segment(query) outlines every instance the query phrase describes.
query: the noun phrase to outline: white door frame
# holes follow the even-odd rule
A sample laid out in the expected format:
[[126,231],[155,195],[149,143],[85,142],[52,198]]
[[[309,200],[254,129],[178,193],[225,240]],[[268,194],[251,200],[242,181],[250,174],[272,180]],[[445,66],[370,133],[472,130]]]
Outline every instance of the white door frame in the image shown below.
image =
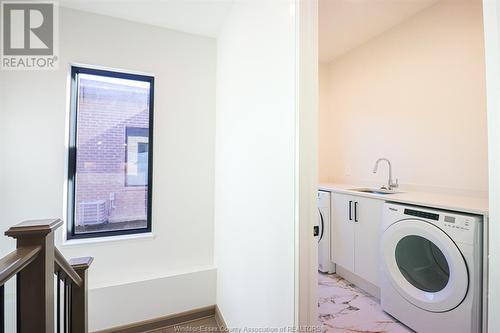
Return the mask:
[[317,240],[313,235],[313,227],[317,222],[318,157],[318,91],[318,0],[295,0],[295,9],[296,29],[295,33],[296,63],[296,139],[296,186],[295,191],[296,195],[295,262],[295,326],[317,325],[317,279],[318,249]]
[[[488,243],[489,254],[488,281],[500,281],[500,244],[498,241],[500,238],[500,19],[500,4],[498,0],[483,0],[483,11],[484,27],[486,74],[488,138],[489,176],[489,221],[487,222],[489,239],[493,240]],[[500,289],[497,283],[490,283],[488,293],[488,333],[500,332],[500,316],[494,314],[500,313]]]

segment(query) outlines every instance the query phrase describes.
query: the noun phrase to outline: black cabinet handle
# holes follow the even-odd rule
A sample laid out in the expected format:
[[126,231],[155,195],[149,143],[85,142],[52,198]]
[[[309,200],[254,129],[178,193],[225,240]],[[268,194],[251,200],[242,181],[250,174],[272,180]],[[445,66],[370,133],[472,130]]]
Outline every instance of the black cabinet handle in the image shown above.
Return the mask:
[[352,221],[352,201],[349,201],[349,220]]
[[358,222],[357,213],[357,208],[358,202],[355,202],[354,205],[354,218],[355,222]]
[[321,231],[319,237],[319,238],[318,242],[322,240],[324,233],[325,226],[324,223],[324,218],[321,212],[322,211],[319,211],[320,217],[321,227],[320,225]]

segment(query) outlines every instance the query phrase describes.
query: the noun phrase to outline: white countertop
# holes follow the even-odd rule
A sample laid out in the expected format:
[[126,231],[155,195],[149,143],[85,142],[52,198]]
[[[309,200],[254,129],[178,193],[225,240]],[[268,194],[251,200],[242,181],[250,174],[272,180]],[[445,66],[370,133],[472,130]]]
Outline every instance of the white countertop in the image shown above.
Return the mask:
[[415,191],[395,190],[402,193],[384,194],[376,194],[353,191],[349,189],[362,188],[367,188],[363,186],[327,183],[320,183],[319,190],[360,196],[363,197],[378,199],[390,202],[404,203],[409,204],[435,208],[455,211],[483,215],[488,215],[488,197],[469,196],[444,193],[425,192]]

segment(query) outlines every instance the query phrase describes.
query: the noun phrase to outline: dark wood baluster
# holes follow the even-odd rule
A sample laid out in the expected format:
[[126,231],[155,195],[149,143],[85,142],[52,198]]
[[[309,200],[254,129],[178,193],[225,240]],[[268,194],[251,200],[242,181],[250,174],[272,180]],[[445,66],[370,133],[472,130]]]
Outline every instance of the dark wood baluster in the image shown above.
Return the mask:
[[21,293],[20,291],[21,289],[20,284],[21,286],[20,279],[20,275],[19,272],[16,276],[16,327],[17,333],[21,333],[21,318],[20,314],[21,310],[21,296],[20,298]]
[[56,325],[57,329],[57,333],[60,333],[61,312],[61,304],[60,306],[61,300],[60,284],[61,280],[60,271],[58,271],[57,274],[57,293],[56,291],[57,299],[57,314],[56,318],[57,322]]
[[67,320],[68,310],[67,312],[68,304],[68,299],[67,284],[67,280],[68,279],[64,278],[64,310],[63,308],[64,314],[64,323],[63,321],[64,327],[64,333],[66,333],[68,332],[67,327],[68,329]]
[[3,284],[2,286],[0,286],[0,330],[1,333],[5,333],[5,289]]
[[68,331],[71,332],[72,332],[72,328],[71,330],[72,324],[72,310],[71,312],[72,304],[72,293],[73,283],[70,281],[68,288],[69,293],[68,298],[69,296],[68,307]]

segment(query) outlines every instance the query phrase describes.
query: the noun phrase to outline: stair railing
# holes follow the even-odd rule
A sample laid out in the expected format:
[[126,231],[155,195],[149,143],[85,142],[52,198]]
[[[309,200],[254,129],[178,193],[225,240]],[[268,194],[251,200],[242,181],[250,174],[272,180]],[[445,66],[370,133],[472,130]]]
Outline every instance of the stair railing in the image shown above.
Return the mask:
[[54,244],[55,230],[63,224],[62,220],[58,219],[38,220],[25,221],[10,228],[5,234],[17,240],[17,249],[0,259],[0,333],[5,333],[5,283],[12,278],[16,277],[16,323],[17,333],[88,333],[88,303],[87,299],[88,285],[87,271],[94,258],[89,257],[73,259],[68,262]]

